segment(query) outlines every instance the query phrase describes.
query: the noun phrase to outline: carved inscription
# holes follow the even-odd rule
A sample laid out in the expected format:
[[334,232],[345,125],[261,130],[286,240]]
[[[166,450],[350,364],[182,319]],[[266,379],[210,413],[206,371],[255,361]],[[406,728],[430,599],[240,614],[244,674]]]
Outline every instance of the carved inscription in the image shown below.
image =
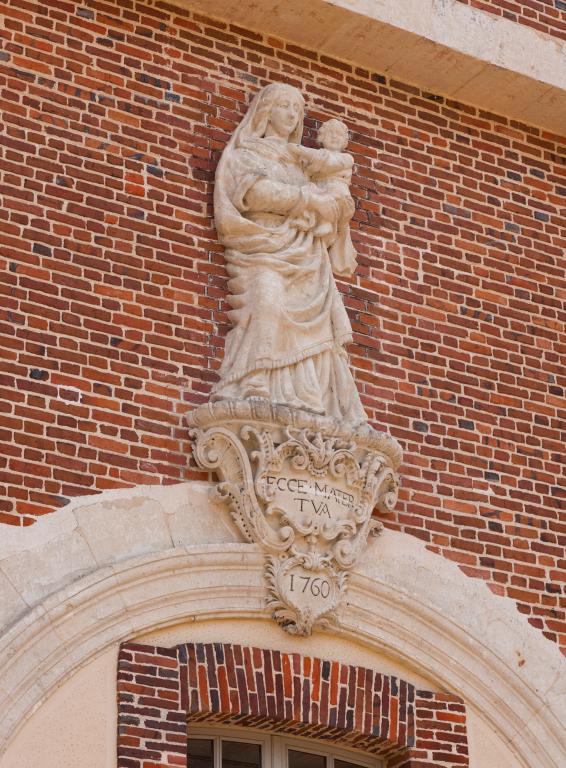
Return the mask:
[[337,587],[335,575],[327,567],[319,572],[305,569],[300,563],[296,563],[287,570],[282,579],[282,595],[290,605],[295,605],[303,615],[307,614],[313,617],[326,614],[333,608],[337,601]]
[[275,609],[275,616],[280,624],[291,634],[309,634],[314,623],[331,617],[337,606],[345,584],[345,574],[336,572],[332,564],[325,560],[298,555],[293,557],[268,558],[267,577],[272,587],[274,595],[270,602]]
[[300,593],[309,597],[320,598],[323,600],[329,597],[331,589],[330,582],[326,579],[310,575],[299,572],[300,573],[290,573],[288,579],[287,590],[291,593]]
[[272,495],[273,501],[276,506],[286,510],[287,514],[304,526],[317,517],[319,520],[334,521],[349,515],[354,509],[356,501],[356,496],[344,488],[324,480],[314,479],[305,473],[291,476],[269,475],[265,476],[265,487],[268,495]]

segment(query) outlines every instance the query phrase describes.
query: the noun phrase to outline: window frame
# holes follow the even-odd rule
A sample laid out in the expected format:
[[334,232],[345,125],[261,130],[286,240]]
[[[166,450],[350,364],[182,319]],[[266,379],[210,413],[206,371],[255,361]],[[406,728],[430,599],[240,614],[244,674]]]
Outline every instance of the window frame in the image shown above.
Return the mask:
[[214,768],[222,768],[220,742],[224,740],[261,744],[261,768],[288,768],[287,753],[289,749],[325,756],[326,760],[326,768],[334,768],[336,760],[353,763],[361,768],[385,768],[385,764],[380,758],[362,750],[341,745],[339,741],[333,742],[316,739],[315,737],[291,735],[263,729],[235,726],[201,724],[198,720],[193,725],[189,722],[186,738],[209,739],[214,741],[213,760]]
[[197,722],[193,728],[189,722],[187,738],[204,739],[209,739],[213,741],[213,768],[222,768],[222,756],[219,744],[222,740],[229,741],[238,741],[250,743],[257,743],[261,745],[261,768],[273,768],[271,733],[257,729],[234,726],[202,726]]

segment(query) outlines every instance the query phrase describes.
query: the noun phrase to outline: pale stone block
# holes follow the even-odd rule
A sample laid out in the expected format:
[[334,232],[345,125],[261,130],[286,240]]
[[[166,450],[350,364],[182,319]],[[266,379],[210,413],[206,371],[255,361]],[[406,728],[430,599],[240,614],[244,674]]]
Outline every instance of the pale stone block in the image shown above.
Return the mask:
[[55,590],[95,569],[97,564],[92,552],[82,535],[69,526],[67,535],[59,533],[56,537],[44,542],[43,546],[13,554],[2,561],[2,570],[30,607]]
[[[17,734],[22,725],[21,718],[21,711],[10,705],[14,697],[4,697],[0,690],[0,704],[2,711],[2,726],[7,732]],[[39,708],[45,696],[45,691],[37,682],[31,681],[22,697],[19,700],[25,712]],[[5,765],[6,761],[2,753],[6,745],[0,741],[0,764],[1,768],[19,768],[17,761],[12,758],[12,761]],[[33,742],[33,739],[28,735],[28,739]]]
[[243,537],[229,514],[226,504],[213,501],[215,483],[199,482],[193,482],[175,486],[170,486],[170,491],[163,500],[163,505],[166,511],[166,522],[169,529],[174,546],[184,546],[212,542],[226,542],[243,541]]
[[151,497],[137,495],[133,498],[115,499],[109,502],[102,501],[76,510],[75,514],[82,533],[99,565],[110,564],[117,561],[126,551],[129,556],[166,549],[173,544],[165,522],[165,514],[161,501]]
[[[545,700],[547,707],[545,725],[559,734],[566,715],[566,681],[564,659],[557,646],[545,640],[529,626],[525,617],[519,614],[513,601],[494,596],[482,581],[466,578],[456,564],[437,556],[424,555],[422,542],[400,533],[386,530],[366,551],[359,563],[358,574],[374,584],[381,584],[391,590],[388,606],[388,618],[399,638],[408,627],[404,605],[411,605],[415,621],[422,619],[433,625],[441,616],[445,629],[431,637],[422,636],[414,660],[420,663],[419,655],[435,654],[440,659],[448,676],[452,677],[452,690],[465,690],[469,684],[503,716],[516,723],[512,737],[520,752],[527,754],[540,735],[540,723],[532,717],[533,702]],[[522,696],[498,698],[497,688],[494,684],[495,666],[500,679],[507,679],[512,687],[521,679]],[[375,604],[366,594],[367,600],[352,599],[350,609],[357,605],[356,622],[360,632],[366,624],[358,619],[364,612],[371,613]],[[452,642],[457,635],[460,649],[465,650],[468,664],[465,674]],[[551,751],[543,760],[543,765],[557,765]],[[356,575],[351,586],[355,595],[358,583]],[[468,690],[467,696],[471,702],[475,698]]]
[[7,576],[2,572],[0,563],[0,626],[8,626],[26,611],[29,607]]
[[[53,539],[64,538],[78,526],[72,511],[73,505],[69,504],[55,513],[43,516],[32,526],[20,527],[4,524],[0,524],[0,562],[5,558],[24,549],[29,551],[44,547],[46,542]],[[81,502],[85,504],[85,497],[81,497]]]
[[[19,657],[17,664],[8,664],[2,668],[1,683],[1,691],[6,697],[5,701],[10,701],[16,692],[23,695],[30,702],[30,688],[37,693],[38,688],[43,692],[50,687],[44,684],[42,675],[37,672],[44,667],[46,660],[58,656],[61,651],[61,644],[60,639],[51,628],[47,619],[43,616],[36,624],[35,629],[41,632],[41,644],[34,643],[26,648],[26,652]],[[3,713],[9,708],[6,704],[0,708]]]
[[557,92],[552,87],[544,83],[533,83],[529,90],[525,90],[524,79],[520,76],[506,70],[498,70],[494,72],[484,68],[466,83],[453,91],[452,95],[457,100],[473,104],[482,104],[484,108],[500,114],[507,114],[512,107],[518,119],[524,112],[537,103],[547,94]]
[[532,99],[520,114],[518,118],[525,122],[538,125],[540,120],[540,115],[545,115],[550,114],[555,116],[557,123],[562,126],[562,131],[556,131],[563,135],[566,128],[566,94],[554,88],[551,88],[544,91],[538,100]]
[[485,62],[479,60],[469,61],[458,55],[452,50],[439,45],[433,46],[430,41],[416,36],[412,41],[407,55],[401,41],[397,51],[402,54],[384,68],[385,73],[389,76],[399,80],[413,84],[417,82],[421,88],[430,92],[454,96],[459,87],[470,79],[489,69]]
[[126,611],[126,606],[119,592],[115,594],[110,594],[108,599],[104,603],[94,602],[86,606],[81,605],[81,600],[76,596],[64,602],[64,621],[60,621],[62,612],[59,606],[57,611],[53,610],[47,613],[48,618],[53,621],[55,631],[60,638],[62,643],[66,644],[71,650],[75,641],[91,634],[97,638],[96,643],[100,642],[101,634],[105,625],[114,623],[117,617]]

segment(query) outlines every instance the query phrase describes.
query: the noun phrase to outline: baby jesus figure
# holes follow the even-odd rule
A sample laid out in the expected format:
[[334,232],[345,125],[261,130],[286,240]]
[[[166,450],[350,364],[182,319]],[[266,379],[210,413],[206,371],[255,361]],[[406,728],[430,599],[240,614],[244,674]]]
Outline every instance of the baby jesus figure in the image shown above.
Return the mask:
[[351,238],[349,224],[355,210],[354,202],[349,189],[352,177],[353,157],[344,151],[348,143],[348,130],[346,125],[338,119],[331,119],[321,125],[317,138],[323,149],[313,149],[298,145],[292,146],[292,150],[310,179],[320,191],[331,195],[337,204],[338,214],[334,222],[324,221],[314,229],[313,235],[325,238],[329,248],[329,255],[333,271],[339,276],[348,276],[354,273],[357,265],[356,254]]

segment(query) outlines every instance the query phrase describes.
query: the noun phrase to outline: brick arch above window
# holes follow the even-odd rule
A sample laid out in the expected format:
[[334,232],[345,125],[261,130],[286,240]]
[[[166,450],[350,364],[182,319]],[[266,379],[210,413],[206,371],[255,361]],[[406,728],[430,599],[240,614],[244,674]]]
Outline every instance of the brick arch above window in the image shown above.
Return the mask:
[[403,680],[366,668],[318,658],[231,644],[186,643],[170,649],[127,643],[121,646],[118,675],[118,768],[172,767],[187,768],[186,735],[188,722],[204,720],[265,729],[321,739],[360,749],[385,759],[390,768],[464,767],[468,765],[465,708],[461,699],[451,694],[420,690]]

